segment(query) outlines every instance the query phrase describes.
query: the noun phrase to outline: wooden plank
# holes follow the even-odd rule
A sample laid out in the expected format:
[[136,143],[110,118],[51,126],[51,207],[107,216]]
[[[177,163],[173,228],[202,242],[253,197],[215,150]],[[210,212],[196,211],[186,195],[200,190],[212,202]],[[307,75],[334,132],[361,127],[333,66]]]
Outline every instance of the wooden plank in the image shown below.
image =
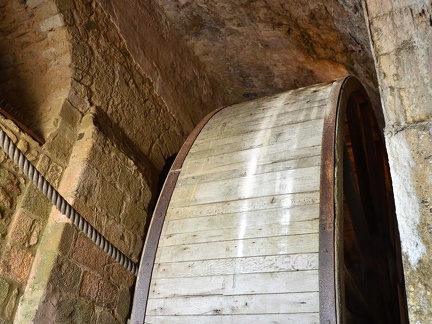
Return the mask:
[[268,109],[268,112],[262,115],[246,121],[242,118],[236,117],[230,117],[226,120],[221,120],[217,118],[208,125],[205,132],[195,141],[195,144],[201,144],[219,139],[223,139],[239,135],[243,133],[249,133],[285,125],[286,129],[290,127],[290,125],[323,118],[326,104],[324,100],[320,105],[314,106],[307,106],[304,108],[293,112],[282,110],[277,111],[276,113],[274,109]]
[[150,298],[168,298],[184,296],[195,296],[222,295],[226,296],[233,295],[249,295],[290,293],[299,292],[318,292],[318,270],[308,270],[306,271],[277,272],[263,273],[240,274],[213,276],[166,278],[152,279]]
[[346,145],[344,147],[343,166],[344,170],[343,177],[344,194],[349,212],[352,226],[355,234],[355,238],[360,248],[361,255],[365,262],[370,262],[374,263],[376,256],[374,252],[375,248],[367,224],[367,219],[364,211],[358,186]]
[[319,188],[320,167],[311,167],[295,170],[289,170],[281,172],[263,174],[233,179],[228,179],[201,184],[193,185],[179,186],[174,190],[170,204],[174,207],[196,204],[202,204],[243,199],[286,194],[301,192],[317,191]]
[[[194,159],[211,156],[217,153],[217,155],[233,152],[237,152],[250,149],[288,142],[289,143],[297,143],[304,142],[306,146],[312,146],[308,143],[312,142],[315,143],[314,138],[318,136],[322,137],[323,119],[318,119],[288,126],[282,126],[248,133],[244,133],[239,135],[207,142],[194,144],[187,156]],[[296,147],[302,147],[297,144]]]
[[219,180],[235,178],[248,176],[295,169],[308,168],[308,167],[319,166],[321,162],[321,155],[316,155],[314,156],[282,161],[266,164],[253,165],[253,167],[248,167],[250,166],[242,164],[234,165],[230,164],[225,172],[222,166],[220,166],[215,169],[204,169],[202,173],[188,174],[179,180],[179,185],[185,185],[197,183],[210,182]]
[[348,269],[344,266],[344,280],[346,292],[345,296],[346,298],[346,306],[354,318],[362,322],[373,323],[373,318],[369,310],[363,295],[362,293],[353,279]]
[[153,278],[164,278],[187,277],[206,276],[228,274],[238,274],[251,273],[288,271],[311,270],[318,270],[318,253],[311,253],[307,254],[279,255],[254,257],[246,257],[219,259],[195,261],[177,262],[159,263],[154,266]]
[[306,313],[319,312],[318,297],[318,293],[313,292],[307,293],[271,294],[266,295],[230,296],[209,296],[205,298],[200,296],[194,297],[159,299],[148,299],[147,315],[164,315],[168,314],[177,315],[186,315],[237,314],[251,314],[253,313],[260,314]]
[[286,236],[226,241],[173,246],[161,247],[158,249],[157,263],[214,259],[225,258],[272,255],[293,254],[301,254],[318,252],[318,234],[305,234],[303,235]]
[[290,113],[310,107],[322,106],[328,102],[328,93],[314,93],[310,92],[300,96],[291,96],[288,94],[281,94],[269,100],[269,97],[266,97],[248,102],[246,102],[228,107],[219,113],[214,120],[218,122],[218,123],[229,122],[235,119],[243,120],[247,122],[251,120],[267,118],[280,113],[281,111]]
[[370,181],[368,171],[367,169],[366,156],[364,149],[364,144],[361,129],[358,123],[359,117],[356,110],[353,107],[354,103],[350,103],[346,113],[348,125],[352,144],[352,148],[355,164],[355,168],[357,176],[357,181],[361,198],[362,205],[366,215],[368,227],[371,232],[376,232],[377,230],[376,217],[373,205],[373,199],[370,192]]
[[283,212],[285,208],[308,209],[308,205],[319,204],[319,191],[312,191],[310,192],[305,192],[263,197],[258,197],[240,200],[219,202],[197,205],[188,205],[177,207],[169,206],[167,217],[171,220],[205,216],[232,213],[253,211],[266,210],[266,213],[274,213]]
[[312,139],[308,139],[309,146],[303,146],[304,143],[294,141],[288,145],[288,143],[275,145],[238,152],[214,155],[210,157],[206,157],[198,159],[189,157],[183,166],[180,177],[180,181],[184,178],[193,177],[197,175],[216,173],[222,173],[227,171],[240,169],[244,172],[249,169],[254,169],[266,164],[272,164],[285,161],[307,158],[320,155],[321,151],[320,140],[317,136],[314,143]]
[[187,233],[194,233],[203,231],[232,229],[236,229],[248,227],[253,228],[270,225],[278,225],[288,227],[292,225],[299,226],[308,226],[307,223],[318,219],[319,213],[319,205],[315,204],[289,209],[277,209],[269,211],[265,210],[233,213],[218,215],[214,215],[171,220],[168,213],[167,219],[168,221],[166,234]]
[[305,324],[319,324],[319,313],[302,313],[300,314],[269,314],[263,315],[259,314],[249,315],[209,315],[181,316],[147,316],[145,323],[150,324],[210,324],[208,323],[217,324],[244,324],[263,323],[284,324],[288,323]]
[[210,230],[205,230],[192,232],[168,234],[169,230],[165,231],[161,238],[160,245],[163,246],[167,246],[208,242],[217,242],[229,240],[270,237],[286,235],[293,235],[318,233],[319,227],[319,221],[317,216],[315,220],[310,221],[296,222],[292,222],[289,224],[265,224],[260,226],[242,225],[238,228],[229,228]]

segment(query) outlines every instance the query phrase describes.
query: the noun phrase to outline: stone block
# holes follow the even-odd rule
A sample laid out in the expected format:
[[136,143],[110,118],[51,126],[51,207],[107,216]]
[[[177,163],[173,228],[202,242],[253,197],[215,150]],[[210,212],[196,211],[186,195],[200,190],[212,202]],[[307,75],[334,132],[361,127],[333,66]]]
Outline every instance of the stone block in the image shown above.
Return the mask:
[[79,294],[82,297],[89,300],[95,301],[98,293],[99,287],[101,283],[101,279],[100,276],[98,276],[91,272],[84,272],[80,285]]
[[55,14],[57,15],[48,18],[44,20],[40,23],[40,29],[42,32],[46,32],[55,29],[64,25],[64,22],[61,14]]
[[52,207],[50,202],[43,194],[33,183],[29,183],[22,197],[21,204],[21,208],[26,210],[30,212],[35,216],[39,218],[45,219]]
[[80,285],[81,274],[82,272],[79,266],[70,260],[64,257],[59,256],[57,259],[52,271],[49,281],[56,289],[60,289],[63,293],[77,293]]
[[74,107],[70,104],[69,100],[64,100],[62,108],[60,112],[60,116],[62,119],[64,121],[73,129],[77,127],[82,117],[82,114]]
[[54,162],[51,162],[51,163],[48,170],[46,175],[46,179],[54,186],[52,187],[58,188],[59,186],[60,180],[62,175],[63,169],[60,165]]
[[41,155],[36,167],[41,174],[46,175],[51,162],[50,158],[46,155],[42,154],[44,155]]
[[4,279],[0,277],[0,307],[3,306],[7,298],[9,290],[10,284]]
[[147,212],[132,202],[128,202],[123,212],[122,219],[123,224],[130,230],[136,234],[143,235],[145,225],[147,221]]
[[27,0],[26,3],[26,5],[30,8],[34,8],[47,1],[48,0]]
[[122,252],[127,254],[127,252],[131,243],[128,239],[131,238],[127,235],[125,235],[125,230],[121,224],[117,221],[112,219],[108,219],[105,226],[104,231],[104,235],[111,243],[112,244]]
[[139,199],[141,184],[140,177],[135,176],[133,172],[128,168],[126,166],[122,166],[120,170],[120,173],[117,182],[117,184],[121,191],[125,193],[130,198],[135,201]]
[[72,166],[74,168],[69,170],[68,175],[73,179],[74,172],[70,171],[76,170],[81,173],[80,179],[77,185],[76,194],[80,200],[84,202],[87,206],[91,208],[100,207],[101,185],[101,177],[97,171],[92,167],[85,163]]
[[103,209],[115,218],[118,219],[120,218],[120,213],[123,206],[124,194],[114,186],[105,179],[101,179],[100,184],[100,189],[99,196],[97,201],[99,207]]
[[12,221],[9,233],[11,240],[19,244],[23,245],[27,245],[29,241],[32,234],[32,229],[34,225],[35,221],[32,217],[31,218],[26,210],[18,209],[15,214]]
[[71,252],[71,258],[80,264],[89,268],[95,271],[101,271],[107,262],[107,256],[103,250],[102,250],[94,243],[82,233],[79,233],[73,249]]
[[57,227],[56,230],[61,231],[62,233],[60,237],[60,242],[58,246],[58,252],[62,255],[67,256],[72,247],[76,235],[78,231],[75,226],[70,223],[63,223],[62,226]]
[[18,289],[16,288],[14,288],[9,298],[9,300],[6,306],[4,311],[6,316],[10,319],[12,319],[15,312],[16,307],[18,303],[19,296],[20,294]]
[[100,313],[99,313],[97,322],[99,323],[110,324],[119,324],[124,322],[122,322],[117,320],[110,312],[102,310]]
[[102,280],[100,283],[96,299],[97,304],[107,308],[113,309],[115,306],[118,296],[118,288],[107,280]]
[[114,284],[118,286],[121,286],[131,288],[135,281],[135,276],[130,272],[118,263],[116,262],[110,263],[112,264],[107,265],[107,270],[110,275],[109,277]]
[[115,311],[117,315],[117,317],[125,321],[129,313],[131,301],[131,294],[129,290],[130,289],[120,289],[118,293],[118,302]]
[[25,283],[28,277],[33,259],[33,255],[29,252],[15,245],[10,245],[10,244],[5,247],[0,262],[0,273],[9,278],[19,283]]
[[68,164],[67,163],[69,159],[72,148],[72,144],[63,136],[61,135],[61,131],[56,131],[48,140],[45,145],[45,149],[50,152],[50,155],[60,161],[64,164]]
[[13,199],[5,190],[0,187],[0,207],[1,207],[9,209],[12,207]]
[[28,150],[29,146],[28,142],[27,141],[23,139],[19,139],[18,143],[17,144],[17,148],[24,154],[26,154]]
[[57,305],[56,312],[56,323],[95,323],[96,319],[93,306],[89,303],[87,301],[76,298],[74,296],[64,294]]

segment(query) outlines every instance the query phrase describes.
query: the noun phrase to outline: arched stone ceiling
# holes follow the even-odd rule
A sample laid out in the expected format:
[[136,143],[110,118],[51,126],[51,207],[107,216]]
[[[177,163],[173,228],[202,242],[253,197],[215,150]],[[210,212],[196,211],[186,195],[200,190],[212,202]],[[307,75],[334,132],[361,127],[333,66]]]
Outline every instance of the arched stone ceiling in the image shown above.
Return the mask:
[[371,85],[375,83],[375,74],[372,57],[369,48],[367,31],[360,1],[334,0],[329,1],[285,0],[155,0],[172,27],[178,30],[185,42],[206,66],[215,80],[223,86],[226,101],[230,103],[328,80],[348,74],[355,74]]
[[375,69],[369,45],[369,39],[360,0],[335,0],[319,1],[297,0],[181,0],[118,0],[114,1],[98,0],[110,14],[124,36],[130,52],[146,72],[152,75],[157,88],[176,114],[185,116],[185,107],[190,110],[182,123],[188,129],[207,112],[218,107],[291,89],[331,80],[349,74],[359,77],[366,85],[375,104],[379,106]]

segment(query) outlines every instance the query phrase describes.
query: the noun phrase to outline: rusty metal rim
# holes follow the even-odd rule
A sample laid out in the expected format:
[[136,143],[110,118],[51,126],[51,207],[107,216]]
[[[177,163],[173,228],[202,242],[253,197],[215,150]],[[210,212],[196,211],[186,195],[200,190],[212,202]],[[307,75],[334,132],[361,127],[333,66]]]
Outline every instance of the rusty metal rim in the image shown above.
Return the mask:
[[338,272],[339,266],[343,261],[342,249],[338,239],[338,229],[335,225],[338,217],[338,202],[336,197],[341,197],[342,190],[341,173],[337,174],[337,170],[342,170],[341,162],[343,158],[338,147],[344,139],[343,121],[350,96],[355,92],[359,92],[368,99],[366,92],[358,79],[350,76],[337,80],[333,84],[324,119],[320,179],[320,215],[319,244],[319,289],[320,323],[343,323],[343,301],[341,296],[343,284],[342,274]]
[[141,261],[136,283],[131,316],[131,323],[136,324],[144,323],[151,280],[156,254],[161,233],[168,207],[183,164],[193,144],[200,133],[210,119],[220,111],[227,107],[221,107],[208,114],[193,130],[181,148],[169,172],[157,203],[155,208],[142,254]]

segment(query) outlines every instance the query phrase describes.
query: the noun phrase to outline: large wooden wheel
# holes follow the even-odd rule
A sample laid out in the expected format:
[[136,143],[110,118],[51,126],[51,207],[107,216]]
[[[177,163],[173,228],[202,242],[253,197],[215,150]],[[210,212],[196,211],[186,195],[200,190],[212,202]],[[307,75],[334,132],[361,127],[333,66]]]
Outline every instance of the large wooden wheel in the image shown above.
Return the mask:
[[300,89],[224,108],[209,115],[193,132],[179,153],[169,173],[154,213],[145,245],[136,287],[132,313],[132,323],[342,323],[407,323],[404,286],[397,226],[393,207],[391,186],[384,146],[365,91],[356,78],[348,77],[333,82]]

